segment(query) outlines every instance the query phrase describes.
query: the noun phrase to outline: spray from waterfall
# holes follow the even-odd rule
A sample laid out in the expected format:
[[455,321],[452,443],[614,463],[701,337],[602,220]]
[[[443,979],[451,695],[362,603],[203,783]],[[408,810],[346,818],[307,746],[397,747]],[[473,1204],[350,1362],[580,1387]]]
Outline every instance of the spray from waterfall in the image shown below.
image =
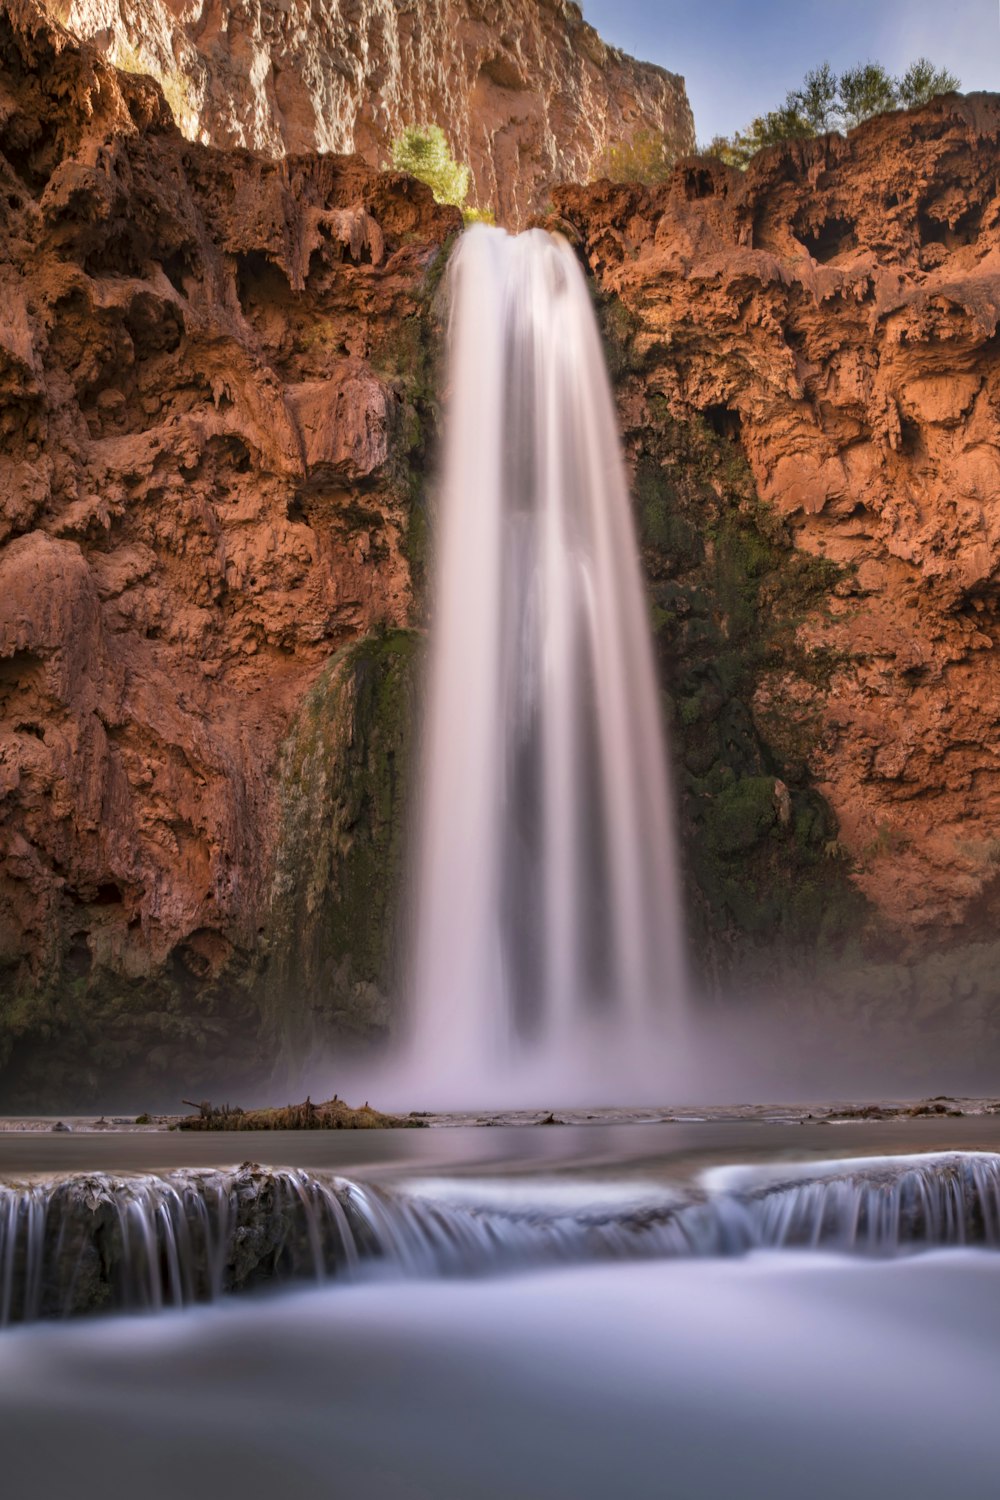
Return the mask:
[[478,225],[464,236],[452,260],[449,401],[440,509],[419,848],[408,1070],[420,1099],[458,1107],[530,1097],[606,1102],[662,1093],[672,1040],[677,1040],[684,986],[676,859],[660,712],[645,601],[612,397],[586,280],[568,243],[536,229],[518,236]]

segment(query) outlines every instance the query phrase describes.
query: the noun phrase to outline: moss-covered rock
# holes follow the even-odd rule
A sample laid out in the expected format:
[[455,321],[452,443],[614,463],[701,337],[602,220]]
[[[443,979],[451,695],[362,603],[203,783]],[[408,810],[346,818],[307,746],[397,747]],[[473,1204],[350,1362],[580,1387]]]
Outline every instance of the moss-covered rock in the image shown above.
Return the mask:
[[268,964],[259,987],[268,1030],[290,1061],[333,1039],[365,1038],[388,1031],[391,1019],[390,996],[396,963],[400,899],[414,746],[421,637],[412,632],[394,631],[347,647],[332,659],[301,706],[282,753],[279,772],[277,852],[268,926]]
[[632,467],[636,526],[649,589],[650,613],[674,758],[692,954],[706,981],[722,983],[735,971],[747,983],[854,948],[871,919],[866,903],[854,887],[837,836],[836,820],[809,777],[807,765],[818,722],[809,705],[837,665],[830,653],[803,644],[798,626],[817,613],[841,578],[835,565],[795,551],[782,521],[761,502],[740,445],[736,416],[716,411],[679,418],[648,384],[657,353],[636,353],[631,319],[608,297],[599,306],[611,371],[622,398],[626,448]]
[[255,969],[250,954],[234,954],[222,973],[211,977],[190,972],[177,951],[164,966],[143,977],[130,977],[100,965],[73,979],[57,967],[44,986],[24,985],[3,995],[0,1010],[0,1111],[65,1110],[133,1110],[139,1101],[174,1110],[184,1090],[211,1091],[248,1085],[260,1076],[257,1012],[252,992]]

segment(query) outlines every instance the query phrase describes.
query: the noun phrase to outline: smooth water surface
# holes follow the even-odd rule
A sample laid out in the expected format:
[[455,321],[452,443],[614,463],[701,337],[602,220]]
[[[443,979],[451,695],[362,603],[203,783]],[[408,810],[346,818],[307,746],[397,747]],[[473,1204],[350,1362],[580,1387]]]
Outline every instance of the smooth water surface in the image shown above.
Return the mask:
[[365,1495],[371,1500],[609,1500],[874,1500],[991,1499],[996,1493],[995,1417],[1000,1361],[1000,1257],[963,1250],[903,1262],[859,1263],[823,1256],[763,1255],[746,1260],[589,1267],[492,1281],[377,1285],[290,1295],[264,1304],[231,1304],[191,1313],[10,1332],[0,1340],[0,1438],[6,1494],[80,1500],[155,1500]]
[[702,1166],[743,1161],[806,1160],[858,1154],[907,1153],[942,1150],[1000,1151],[1000,1115],[953,1118],[859,1121],[837,1124],[736,1119],[544,1126],[464,1126],[418,1130],[267,1132],[130,1132],[71,1134],[0,1131],[0,1182],[39,1173],[110,1172],[153,1172],[186,1168],[235,1166],[242,1162],[378,1176],[434,1167],[474,1173],[483,1168],[511,1172],[574,1168],[599,1169],[617,1177],[630,1170],[653,1172],[667,1180],[683,1180]]

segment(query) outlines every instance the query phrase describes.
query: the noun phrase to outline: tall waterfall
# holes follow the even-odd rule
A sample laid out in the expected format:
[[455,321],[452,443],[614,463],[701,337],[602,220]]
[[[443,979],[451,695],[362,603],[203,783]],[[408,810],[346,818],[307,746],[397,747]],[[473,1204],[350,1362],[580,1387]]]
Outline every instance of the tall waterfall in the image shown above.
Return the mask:
[[585,1095],[592,1103],[662,1087],[666,1043],[679,1018],[683,970],[673,829],[651,643],[615,413],[587,282],[568,243],[536,229],[516,237],[479,225],[464,236],[452,261],[449,403],[440,511],[417,889],[411,1057],[422,1095],[470,1105],[522,1096]]

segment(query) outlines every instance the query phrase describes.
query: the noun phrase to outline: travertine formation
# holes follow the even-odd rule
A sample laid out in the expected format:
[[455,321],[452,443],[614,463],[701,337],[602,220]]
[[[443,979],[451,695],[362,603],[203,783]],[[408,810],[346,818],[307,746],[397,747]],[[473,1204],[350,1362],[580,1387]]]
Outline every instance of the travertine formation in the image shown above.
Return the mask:
[[[388,894],[399,871],[425,545],[424,485],[435,423],[434,291],[460,218],[413,181],[338,155],[267,157],[185,141],[155,83],[111,68],[97,47],[76,44],[27,0],[5,0],[0,26],[0,1100],[85,1099],[130,1068],[223,1097],[267,1057],[389,1024],[385,958],[394,928]],[[654,599],[684,764],[689,864],[700,881],[698,839],[716,862],[730,973],[741,932],[774,930],[771,902],[796,903],[800,945],[837,874],[870,897],[880,933],[910,946],[993,934],[1000,877],[998,622],[1000,408],[1000,103],[978,95],[875,121],[852,134],[768,151],[742,176],[714,162],[685,159],[667,187],[557,187],[554,223],[574,238],[602,288]],[[803,906],[796,871],[806,871],[817,905]]]
[[939,100],[918,112],[880,117],[851,134],[769,150],[743,175],[710,161],[683,162],[665,189],[558,189],[558,209],[604,288],[616,294],[634,316],[642,370],[629,421],[641,428],[658,393],[676,414],[702,413],[717,430],[739,437],[765,504],[783,520],[795,548],[840,566],[833,593],[799,625],[799,644],[822,648],[833,669],[821,682],[796,675],[787,662],[765,675],[755,696],[755,718],[765,741],[794,755],[807,740],[809,768],[838,815],[841,841],[856,862],[854,878],[891,925],[916,935],[991,930],[1000,896],[1000,331],[1000,102],[988,94]]
[[118,65],[145,69],[159,76],[182,129],[192,138],[222,146],[245,146],[271,154],[358,151],[375,168],[385,163],[392,139],[408,124],[436,123],[444,129],[454,154],[472,166],[476,202],[513,228],[546,205],[554,181],[586,181],[598,172],[610,145],[650,132],[663,133],[681,151],[694,148],[693,120],[681,77],[632,59],[604,43],[569,0],[242,0],[55,0],[54,13],[77,35],[94,40]]
[[[412,179],[375,174],[357,158],[268,159],[189,144],[179,134],[154,83],[114,71],[94,48],[79,49],[18,0],[0,16],[0,542],[0,1060],[18,1029],[51,1034],[93,1018],[97,1055],[140,1016],[161,1013],[149,1032],[161,1044],[178,994],[199,990],[206,1020],[221,1010],[238,1018],[248,1004],[238,982],[269,921],[275,842],[281,835],[280,749],[299,704],[339,646],[410,623],[414,520],[420,513],[410,474],[422,446],[426,302],[459,216]],[[349,703],[340,705],[348,742],[359,737]]]

